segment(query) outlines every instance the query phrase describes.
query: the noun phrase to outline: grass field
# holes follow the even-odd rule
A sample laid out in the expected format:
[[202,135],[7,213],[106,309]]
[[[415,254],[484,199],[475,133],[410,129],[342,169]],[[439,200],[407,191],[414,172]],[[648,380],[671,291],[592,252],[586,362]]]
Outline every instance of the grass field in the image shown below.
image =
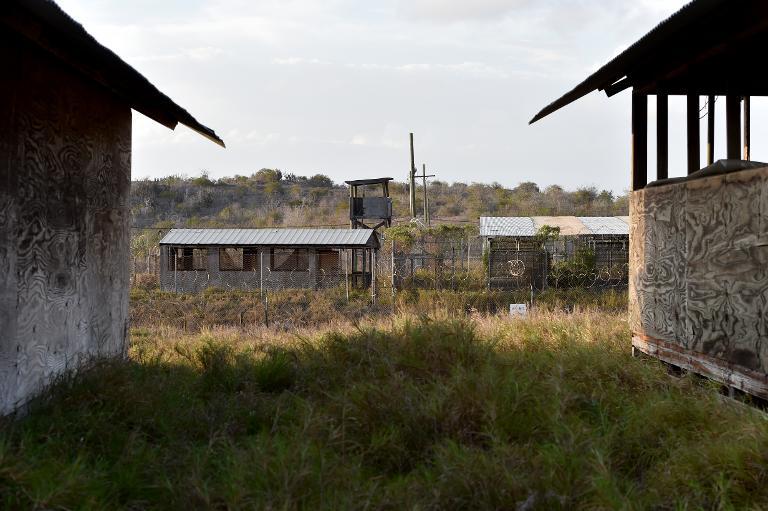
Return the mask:
[[581,311],[575,314],[541,313],[527,320],[427,318],[398,318],[388,323],[306,335],[262,331],[210,330],[191,335],[134,330],[129,361],[100,364],[76,378],[63,378],[48,396],[34,403],[25,418],[3,423],[0,432],[0,508],[79,509],[242,509],[731,509],[768,507],[768,423],[761,412],[721,400],[716,389],[691,378],[671,379],[658,362],[631,358],[626,324],[621,315]]

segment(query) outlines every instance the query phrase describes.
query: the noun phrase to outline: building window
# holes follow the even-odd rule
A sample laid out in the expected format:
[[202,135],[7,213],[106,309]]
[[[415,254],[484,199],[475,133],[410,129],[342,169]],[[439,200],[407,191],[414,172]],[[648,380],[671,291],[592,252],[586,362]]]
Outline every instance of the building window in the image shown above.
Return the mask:
[[327,273],[336,273],[340,271],[340,253],[336,250],[318,250],[318,257],[319,269]]
[[307,249],[290,249],[272,248],[270,254],[271,258],[270,265],[272,271],[282,272],[301,271],[309,271],[309,254]]
[[243,271],[243,248],[219,248],[219,271]]
[[170,250],[170,256],[168,259],[168,267],[169,271],[206,271],[208,268],[208,258],[207,249],[200,249],[189,247],[172,247]]
[[259,252],[257,248],[251,247],[247,247],[243,249],[243,271],[249,271],[258,272],[260,269]]
[[247,271],[258,272],[260,268],[258,249],[254,247],[234,248],[219,248],[219,271]]

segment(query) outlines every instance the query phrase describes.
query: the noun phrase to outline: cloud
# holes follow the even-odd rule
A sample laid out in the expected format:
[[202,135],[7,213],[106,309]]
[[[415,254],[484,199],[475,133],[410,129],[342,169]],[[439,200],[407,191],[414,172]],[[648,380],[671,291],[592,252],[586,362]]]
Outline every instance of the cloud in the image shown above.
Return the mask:
[[528,7],[535,4],[532,0],[408,0],[399,0],[397,6],[397,10],[402,17],[420,20],[445,21],[462,21],[484,19],[496,20],[507,16],[515,10]]

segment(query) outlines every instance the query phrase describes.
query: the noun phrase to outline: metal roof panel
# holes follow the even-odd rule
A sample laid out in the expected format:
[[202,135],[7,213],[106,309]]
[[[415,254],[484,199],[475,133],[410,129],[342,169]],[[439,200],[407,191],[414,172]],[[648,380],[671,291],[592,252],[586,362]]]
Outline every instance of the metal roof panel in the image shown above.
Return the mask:
[[378,240],[371,240],[375,235],[375,231],[370,229],[324,229],[302,228],[273,228],[271,229],[171,229],[160,242],[161,245],[269,245],[294,246],[356,246],[363,247],[373,243],[378,245]]

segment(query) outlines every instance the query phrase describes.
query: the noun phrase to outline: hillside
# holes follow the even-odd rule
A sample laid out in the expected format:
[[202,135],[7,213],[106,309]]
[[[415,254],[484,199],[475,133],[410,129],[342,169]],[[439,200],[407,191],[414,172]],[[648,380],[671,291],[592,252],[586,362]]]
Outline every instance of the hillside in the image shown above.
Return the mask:
[[[340,227],[348,225],[348,190],[346,185],[334,183],[329,177],[319,174],[309,177],[286,174],[274,169],[263,169],[249,176],[237,176],[212,180],[205,174],[194,178],[175,176],[149,180],[140,180],[132,182],[131,205],[134,227],[220,227],[325,226]],[[432,182],[428,185],[431,218],[437,223],[476,223],[479,216],[571,215],[592,216],[626,215],[628,210],[627,197],[588,187],[569,192],[556,185],[543,189],[529,181],[510,189],[497,184]],[[408,192],[405,183],[394,182],[390,186],[397,221],[405,221],[408,210]],[[422,188],[417,193],[417,210],[422,208]]]

